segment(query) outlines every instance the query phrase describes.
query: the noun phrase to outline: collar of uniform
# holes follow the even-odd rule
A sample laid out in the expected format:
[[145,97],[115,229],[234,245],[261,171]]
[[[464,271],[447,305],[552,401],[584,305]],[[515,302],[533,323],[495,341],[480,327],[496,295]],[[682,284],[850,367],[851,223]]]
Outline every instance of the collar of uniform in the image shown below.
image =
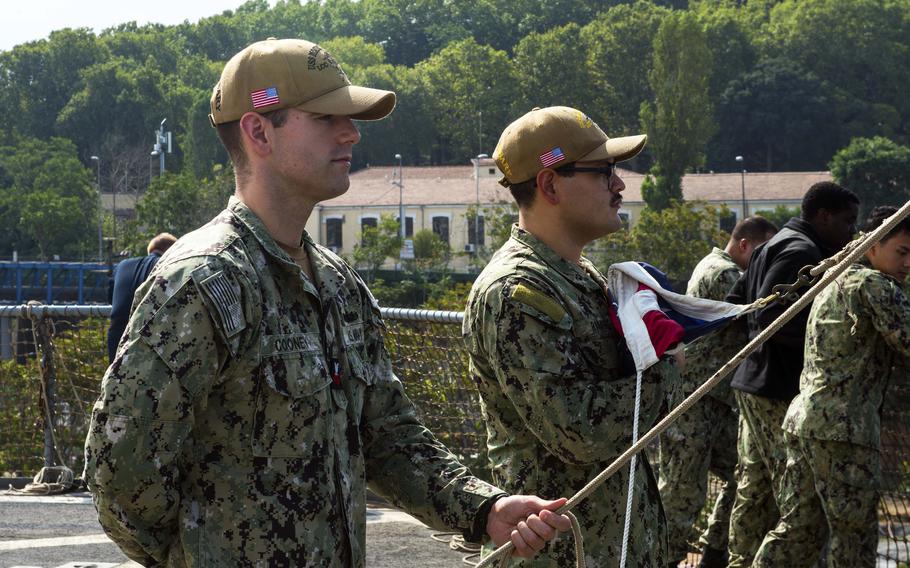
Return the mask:
[[[599,285],[585,270],[581,265],[567,261],[546,244],[531,233],[513,224],[511,231],[511,238],[523,244],[533,250],[543,261],[561,274],[570,281],[581,287],[593,290],[599,289]],[[586,259],[582,258],[582,262],[586,262]]]
[[294,267],[297,268],[296,263],[291,258],[277,243],[269,233],[259,217],[244,203],[235,196],[229,198],[228,208],[247,228],[250,232],[260,243],[263,249],[269,254],[277,259]]
[[321,298],[325,299],[332,298],[340,294],[344,286],[345,280],[344,276],[332,261],[314,242],[308,233],[305,231],[303,237],[304,245],[310,260],[314,273],[318,290]]
[[734,262],[732,256],[724,250],[717,247],[713,247],[712,254],[719,256],[725,260],[730,262]]

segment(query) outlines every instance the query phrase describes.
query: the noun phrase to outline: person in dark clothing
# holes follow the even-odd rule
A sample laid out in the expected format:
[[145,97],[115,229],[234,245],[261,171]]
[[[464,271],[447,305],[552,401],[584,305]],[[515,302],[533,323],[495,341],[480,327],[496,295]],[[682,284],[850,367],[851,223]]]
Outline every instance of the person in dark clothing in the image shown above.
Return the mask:
[[[799,391],[799,378],[802,370],[804,341],[809,310],[805,308],[743,362],[736,371],[732,383],[740,413],[738,440],[737,490],[730,523],[730,568],[749,566],[766,533],[778,523],[779,515],[775,499],[786,461],[781,423],[791,400]],[[858,213],[859,199],[853,192],[830,181],[812,185],[803,198],[801,217],[789,220],[777,235],[754,251],[750,264],[726,298],[729,303],[746,304],[770,295],[775,284],[793,284],[803,266],[814,265],[835,253],[851,240]],[[788,303],[778,302],[747,316],[749,340],[753,339],[789,307]]]
[[165,232],[157,235],[149,243],[147,249],[148,255],[144,257],[136,257],[125,259],[116,265],[111,281],[109,300],[112,306],[110,326],[108,330],[107,341],[109,361],[113,362],[117,347],[128,321],[135,291],[148,277],[158,260],[177,240],[175,236]]

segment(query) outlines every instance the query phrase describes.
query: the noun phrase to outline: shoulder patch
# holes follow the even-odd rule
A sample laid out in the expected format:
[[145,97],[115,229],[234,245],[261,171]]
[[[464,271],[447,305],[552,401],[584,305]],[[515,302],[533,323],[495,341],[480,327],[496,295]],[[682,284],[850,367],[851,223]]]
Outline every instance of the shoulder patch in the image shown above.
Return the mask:
[[516,301],[532,307],[545,314],[557,322],[561,321],[566,314],[565,309],[555,300],[538,290],[519,282],[511,291],[510,298]]
[[215,308],[226,338],[231,338],[242,330],[246,324],[240,297],[240,290],[222,270],[198,281],[201,292],[211,300],[211,304]]

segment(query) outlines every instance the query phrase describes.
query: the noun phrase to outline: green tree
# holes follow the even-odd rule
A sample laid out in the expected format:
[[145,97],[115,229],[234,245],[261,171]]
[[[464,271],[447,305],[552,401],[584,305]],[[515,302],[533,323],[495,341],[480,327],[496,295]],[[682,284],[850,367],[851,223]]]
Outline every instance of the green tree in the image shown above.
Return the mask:
[[392,64],[412,66],[452,42],[470,37],[470,18],[467,5],[471,2],[450,2],[443,0],[363,0],[361,4],[363,11],[363,18],[359,23],[363,30],[363,34],[371,41],[383,46]]
[[800,217],[801,207],[797,206],[798,207],[789,208],[783,205],[778,205],[772,210],[758,210],[753,213],[756,215],[764,217],[777,226],[780,230],[792,217]]
[[544,107],[557,105],[578,108],[586,108],[592,97],[592,85],[585,64],[570,64],[577,55],[578,47],[581,41],[581,29],[577,24],[573,23],[540,33],[531,33],[520,41],[514,48],[513,62],[517,79],[519,83],[521,100],[516,114],[526,112],[534,107]]
[[[722,210],[696,202],[674,202],[671,206],[661,211],[654,211],[646,208],[631,232],[631,244],[636,256],[633,260],[643,260],[663,270],[675,284],[682,285],[687,281],[696,264],[715,246],[723,246],[730,237],[719,228],[719,221]],[[685,243],[685,246],[674,246],[674,243]]]
[[655,95],[654,103],[642,103],[641,116],[645,131],[649,134],[649,147],[660,167],[652,171],[654,183],[642,187],[642,195],[649,206],[658,209],[668,206],[670,200],[682,199],[681,178],[688,168],[701,165],[704,161],[704,148],[713,131],[712,106],[707,94],[712,65],[712,56],[707,46],[705,33],[692,13],[677,13],[664,19],[655,38],[653,67],[649,75],[649,80]]
[[910,52],[910,8],[906,0],[786,0],[773,7],[762,43],[766,54],[796,61],[831,86],[838,95],[841,127],[845,130],[840,140],[845,141],[860,136],[885,135],[903,144],[909,133],[906,118],[910,112],[910,100],[906,95],[910,87],[910,67],[907,63]]
[[834,100],[830,97],[831,89],[811,72],[792,61],[773,59],[762,61],[752,70],[730,82],[720,98],[717,109],[719,129],[717,137],[727,152],[714,156],[717,169],[725,170],[735,166],[734,155],[743,155],[751,169],[794,171],[808,168],[819,169],[838,146],[840,134]]
[[396,218],[390,215],[381,215],[379,222],[376,227],[364,226],[361,235],[360,243],[355,245],[352,257],[355,265],[361,272],[368,283],[374,280],[376,272],[385,262],[389,258],[397,258],[402,245],[400,234],[400,226]]
[[83,258],[92,250],[98,218],[98,193],[92,182],[94,176],[78,161],[75,144],[61,137],[42,140],[31,138],[21,138],[13,141],[13,145],[0,147],[0,255],[8,257],[14,249],[24,257],[34,254],[45,260],[57,253],[62,257]]
[[[434,162],[446,162],[466,163],[468,158],[484,151],[490,154],[498,133],[515,117],[509,108],[516,97],[516,83],[511,62],[505,52],[477,44],[472,38],[452,43],[417,66],[427,95],[426,102],[432,114],[435,129],[439,136]],[[479,133],[479,112],[483,112],[483,131]]]
[[392,164],[396,153],[402,155],[404,164],[430,163],[432,156],[431,151],[439,136],[433,126],[433,117],[428,95],[423,87],[423,82],[419,70],[402,66],[393,66],[385,64],[355,70],[352,78],[367,86],[395,91],[397,95],[396,110],[388,117],[379,121],[366,121],[358,123],[362,136],[361,142],[354,148],[354,167],[359,168],[372,164]]
[[753,32],[748,28],[742,12],[738,7],[729,3],[722,5],[702,1],[696,4],[691,8],[704,29],[708,46],[713,56],[714,64],[711,75],[709,91],[712,100],[716,100],[730,81],[751,69],[755,64],[757,57],[757,51],[753,38]]
[[17,46],[6,52],[0,52],[0,100],[4,105],[2,112],[8,131],[15,130],[24,135],[40,138],[48,138],[58,134],[55,122],[58,114],[71,97],[82,85],[82,70],[107,59],[110,54],[88,29],[64,29],[52,32],[47,40],[41,40]]
[[[509,50],[522,38],[531,33],[541,33],[568,24],[589,22],[600,12],[614,5],[622,3],[623,0],[575,0],[571,2],[548,2],[540,0],[476,0],[456,3],[464,5],[463,10],[470,20],[470,27],[478,43],[486,44],[502,50]],[[574,59],[564,63],[570,66]]]
[[57,116],[57,129],[66,136],[80,143],[84,151],[95,152],[100,141],[111,136],[118,136],[128,144],[148,140],[151,127],[158,124],[164,111],[162,101],[166,97],[162,89],[166,78],[156,66],[121,58],[113,58],[83,69],[81,87],[75,90],[72,96]]
[[137,203],[135,220],[128,225],[124,241],[124,247],[133,254],[138,254],[143,250],[151,237],[163,231],[169,232],[179,237],[205,224],[226,207],[229,196],[234,193],[234,180],[233,171],[228,168],[217,168],[213,179],[197,179],[188,172],[176,173],[166,172],[151,183],[147,192]]
[[616,263],[636,260],[640,258],[633,243],[632,234],[629,230],[620,230],[599,239],[588,245],[583,253],[605,274],[609,266]]
[[422,304],[428,299],[429,285],[432,276],[444,276],[448,270],[451,257],[451,251],[449,246],[439,235],[428,229],[423,229],[415,232],[413,236],[414,259],[404,261],[404,265],[411,279],[418,283],[417,289],[419,293],[418,303]]
[[196,91],[192,102],[185,113],[186,133],[181,139],[184,157],[184,167],[198,178],[204,178],[212,175],[214,168],[229,165],[229,157],[209,120],[211,92]]
[[381,45],[366,42],[363,37],[355,36],[353,37],[338,37],[324,41],[320,45],[327,51],[340,63],[347,74],[351,75],[353,70],[382,64],[386,63],[385,51]]
[[854,138],[850,144],[836,153],[829,164],[830,171],[837,182],[854,191],[860,197],[862,210],[868,213],[874,206],[885,205],[902,206],[910,197],[910,147],[898,144],[884,137]]
[[586,56],[586,65],[594,94],[583,110],[603,127],[610,137],[640,133],[639,112],[642,103],[653,98],[652,89],[648,81],[648,74],[652,66],[654,40],[661,23],[672,12],[647,0],[640,0],[632,4],[617,5],[602,13],[584,26],[581,32],[581,46]]

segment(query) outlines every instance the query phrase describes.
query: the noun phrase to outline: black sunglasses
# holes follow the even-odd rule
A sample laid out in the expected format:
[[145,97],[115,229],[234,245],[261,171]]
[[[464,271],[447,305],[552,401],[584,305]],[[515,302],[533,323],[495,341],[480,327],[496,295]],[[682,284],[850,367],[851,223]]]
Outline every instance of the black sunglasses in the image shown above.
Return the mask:
[[561,173],[575,172],[590,173],[597,173],[605,175],[610,179],[614,175],[616,164],[614,163],[610,163],[605,166],[597,167],[584,167],[576,166],[573,164],[555,170]]

